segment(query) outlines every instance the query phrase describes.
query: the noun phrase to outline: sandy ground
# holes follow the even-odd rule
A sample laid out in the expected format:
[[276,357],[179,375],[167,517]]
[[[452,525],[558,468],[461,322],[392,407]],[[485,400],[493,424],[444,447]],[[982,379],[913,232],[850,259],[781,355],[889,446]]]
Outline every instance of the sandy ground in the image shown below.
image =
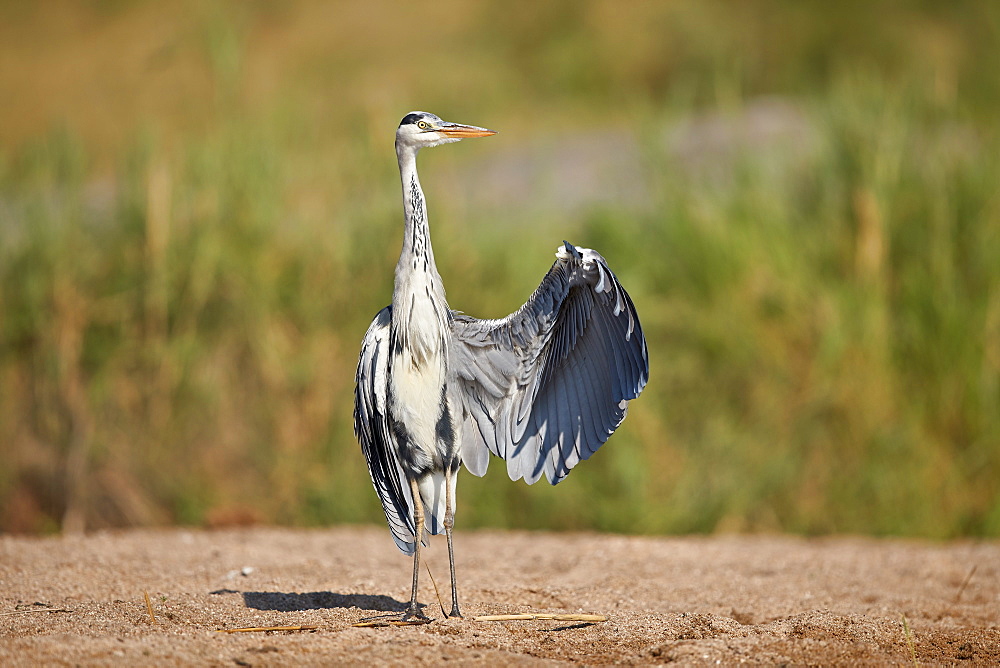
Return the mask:
[[[744,662],[811,664],[912,663],[911,646],[919,663],[1000,664],[1000,542],[935,543],[855,538],[723,537],[652,538],[585,534],[457,532],[456,541],[460,594],[466,619],[443,619],[431,582],[423,576],[420,598],[433,622],[424,626],[360,628],[351,625],[365,618],[401,612],[408,597],[410,561],[396,550],[385,528],[348,527],[319,530],[256,528],[219,531],[172,530],[112,532],[80,537],[0,537],[0,665],[134,665],[437,664],[450,659],[466,664],[619,663],[630,664]],[[602,613],[606,622],[474,621],[472,615],[524,613]],[[425,555],[447,602],[447,560],[444,539],[435,537]],[[220,629],[292,625],[316,626],[306,631],[219,633]],[[143,594],[148,592],[156,620],[151,622]]]

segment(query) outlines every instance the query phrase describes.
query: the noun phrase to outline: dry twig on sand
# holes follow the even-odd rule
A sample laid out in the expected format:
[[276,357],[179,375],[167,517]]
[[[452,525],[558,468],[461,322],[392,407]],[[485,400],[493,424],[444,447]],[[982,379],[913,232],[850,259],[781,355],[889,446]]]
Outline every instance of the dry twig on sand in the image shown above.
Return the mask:
[[[586,622],[590,623],[607,621],[607,617],[603,615],[586,614],[525,613],[527,614],[487,615],[473,617],[472,621],[515,621],[542,620]],[[390,619],[382,619],[380,620],[368,620],[352,624],[353,627],[374,627],[420,625],[431,623],[431,619],[414,619],[410,620]]]
[[309,631],[318,629],[318,626],[312,625],[297,625],[293,626],[282,626],[260,627],[249,627],[233,629],[219,629],[215,632],[224,633],[257,632],[274,631]]
[[55,608],[50,607],[46,608],[37,608],[17,610],[12,611],[0,612],[0,616],[5,616],[25,614],[30,613],[53,612],[58,612],[69,613],[74,612],[73,610],[64,608]]
[[393,626],[412,626],[428,624],[434,620],[422,618],[416,618],[407,620],[396,619],[363,621],[352,624],[351,627],[358,627],[367,628]]
[[538,620],[572,621],[589,622],[600,622],[607,621],[607,617],[602,615],[584,614],[559,614],[537,613],[531,613],[527,614],[493,615],[486,615],[473,617],[473,621],[505,621]]

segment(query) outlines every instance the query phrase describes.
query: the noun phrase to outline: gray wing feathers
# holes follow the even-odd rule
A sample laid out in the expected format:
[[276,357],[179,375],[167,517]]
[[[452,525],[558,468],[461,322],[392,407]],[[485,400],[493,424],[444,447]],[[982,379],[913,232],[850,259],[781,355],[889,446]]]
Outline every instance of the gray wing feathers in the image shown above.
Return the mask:
[[386,404],[388,395],[387,365],[389,350],[389,329],[392,307],[386,307],[376,315],[364,338],[356,376],[356,385],[354,418],[355,432],[367,461],[372,481],[383,507],[395,543],[405,554],[413,554],[415,547],[415,528],[412,510],[413,504],[409,484],[396,456],[395,438],[390,428]]
[[577,249],[567,243],[557,252],[557,260],[526,305],[503,320],[479,320],[455,313],[453,321],[452,369],[462,386],[465,409],[463,460],[473,474],[484,475],[488,462],[488,451],[506,459],[509,477],[533,483],[544,474],[553,485],[563,479],[576,464],[592,455],[618,427],[626,415],[628,401],[637,397],[648,380],[648,353],[633,303],[602,257],[591,249]]

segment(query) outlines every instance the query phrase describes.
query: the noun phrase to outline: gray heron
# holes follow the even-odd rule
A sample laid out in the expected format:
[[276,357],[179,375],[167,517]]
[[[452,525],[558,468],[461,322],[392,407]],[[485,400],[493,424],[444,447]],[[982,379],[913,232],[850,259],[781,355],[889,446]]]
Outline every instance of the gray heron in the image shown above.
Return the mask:
[[396,130],[395,145],[402,185],[405,222],[402,250],[396,267],[392,303],[377,313],[364,338],[356,375],[355,430],[396,546],[413,557],[412,594],[403,621],[426,621],[417,603],[420,551],[429,534],[447,534],[452,598],[451,617],[461,617],[457,598],[453,538],[457,473],[463,463],[473,475],[484,476],[491,453],[505,460],[510,479],[535,483],[543,474],[553,486],[606,441],[625,418],[628,401],[637,397],[648,380],[648,351],[633,302],[599,253],[564,242],[556,251],[556,260],[528,301],[513,314],[498,320],[480,320],[450,309],[433,254],[424,195],[417,175],[416,160],[419,149],[497,133],[480,127],[447,122],[428,112],[409,112]]

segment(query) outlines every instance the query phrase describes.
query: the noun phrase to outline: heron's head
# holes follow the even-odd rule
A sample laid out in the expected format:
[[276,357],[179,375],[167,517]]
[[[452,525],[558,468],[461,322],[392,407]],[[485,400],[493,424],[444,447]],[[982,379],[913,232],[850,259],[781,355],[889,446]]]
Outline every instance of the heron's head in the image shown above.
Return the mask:
[[396,132],[396,147],[406,147],[415,151],[425,147],[431,147],[458,141],[465,138],[483,137],[493,135],[495,131],[475,126],[459,124],[444,121],[437,116],[427,112],[414,111],[408,114],[403,118]]

